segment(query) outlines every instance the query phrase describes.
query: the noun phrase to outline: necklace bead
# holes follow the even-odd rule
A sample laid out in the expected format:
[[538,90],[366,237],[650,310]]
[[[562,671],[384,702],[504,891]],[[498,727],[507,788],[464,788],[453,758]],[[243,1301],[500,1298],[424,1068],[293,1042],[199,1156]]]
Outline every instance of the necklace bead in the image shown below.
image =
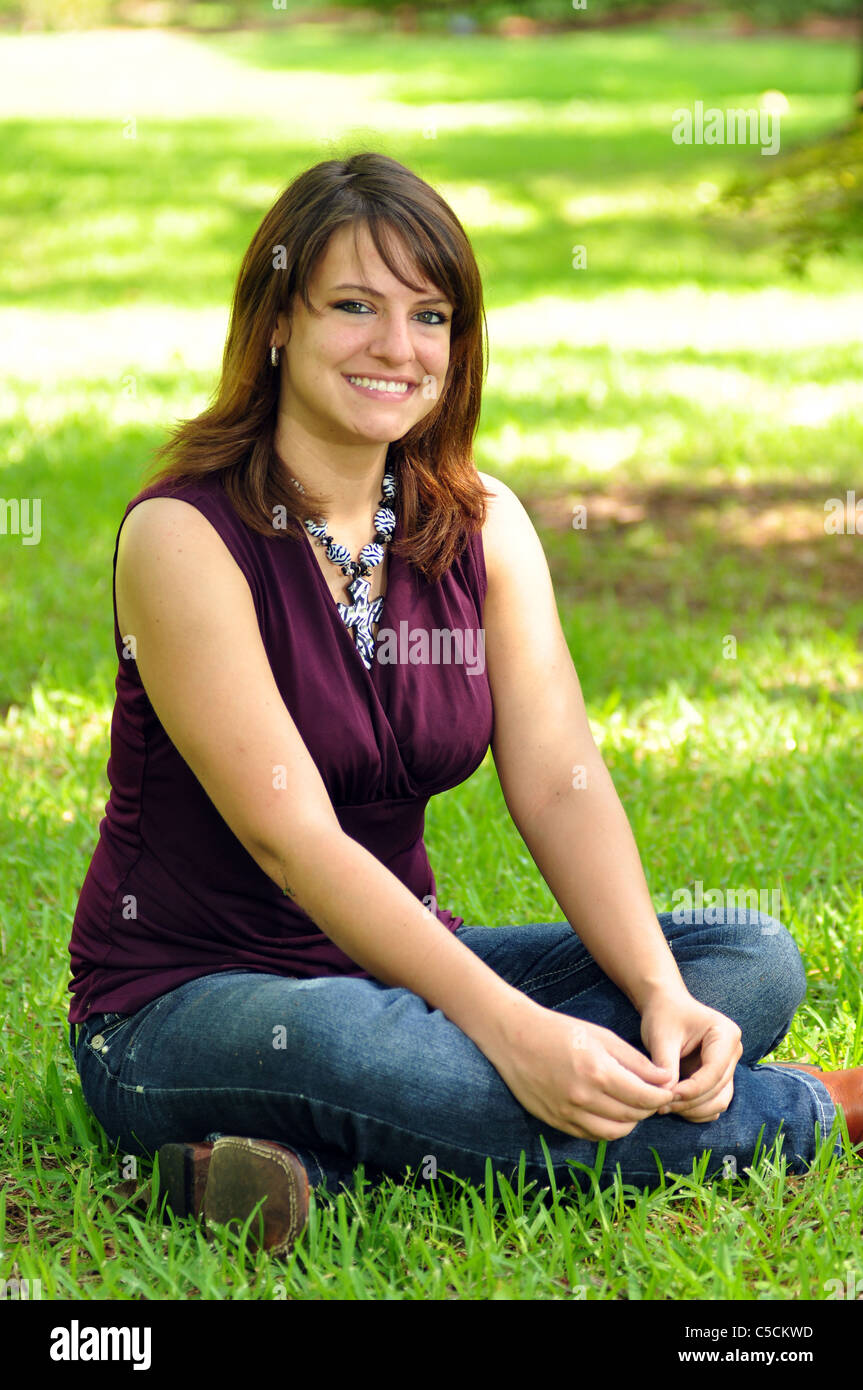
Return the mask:
[[[384,604],[384,594],[369,603],[370,582],[367,577],[373,568],[384,560],[385,547],[391,540],[397,524],[396,512],[388,503],[394,502],[397,494],[396,476],[388,470],[382,479],[382,497],[373,519],[375,531],[374,539],[361,548],[357,560],[353,562],[348,548],[330,535],[324,520],[305,519],[304,525],[318,545],[323,545],[327,556],[352,582],[347,585],[347,592],[352,601],[348,604],[337,602],[337,609],[349,632],[353,632],[356,648],[367,670],[371,670],[375,640],[371,628],[379,619]],[[300,491],[305,491],[296,479],[290,479]]]

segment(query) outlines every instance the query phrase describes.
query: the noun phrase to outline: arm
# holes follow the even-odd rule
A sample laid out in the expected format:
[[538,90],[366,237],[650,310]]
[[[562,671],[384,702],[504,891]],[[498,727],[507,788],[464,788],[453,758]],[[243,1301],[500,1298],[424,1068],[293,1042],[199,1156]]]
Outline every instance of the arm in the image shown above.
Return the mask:
[[[580,685],[561,627],[547,564],[538,536],[518,498],[503,484],[482,473],[482,481],[497,492],[491,544],[485,547],[489,586],[485,612],[487,664],[496,714],[492,750],[504,797],[511,816],[562,911],[603,970],[639,1008],[654,991],[683,988],[683,982],[658,923],[628,820],[590,730]],[[583,768],[583,785],[573,785],[575,768]]]
[[642,1016],[642,1038],[657,1065],[670,1069],[677,1084],[680,1057],[701,1047],[702,1074],[676,1088],[679,1100],[671,1108],[694,1119],[705,1119],[731,1102],[730,1080],[741,1052],[739,1028],[721,1015],[698,1004],[688,993],[656,917],[631,828],[591,732],[578,678],[561,628],[545,555],[530,519],[514,493],[498,481],[482,473],[482,482],[496,493],[485,552],[489,583],[485,614],[487,663],[496,712],[492,751],[508,810],[564,915],[602,969],[627,996]]

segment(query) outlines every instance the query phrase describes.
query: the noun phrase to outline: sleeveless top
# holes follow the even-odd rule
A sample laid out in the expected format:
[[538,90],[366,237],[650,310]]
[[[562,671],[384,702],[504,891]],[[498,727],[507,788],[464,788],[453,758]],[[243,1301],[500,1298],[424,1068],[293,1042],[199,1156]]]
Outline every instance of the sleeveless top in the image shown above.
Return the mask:
[[[131,509],[146,498],[170,494],[196,507],[214,527],[248,582],[263,643],[279,692],[324,782],[341,829],[373,854],[453,932],[464,919],[437,905],[435,881],[423,840],[425,808],[430,797],[460,784],[482,764],[492,736],[493,708],[485,665],[482,613],[487,583],[481,532],[474,533],[459,558],[439,581],[431,583],[405,559],[388,551],[388,575],[371,672],[367,669],[339,612],[304,527],[289,520],[291,530],[265,536],[245,524],[235,512],[216,473],[176,490],[162,484],[145,488],[128,504],[114,542],[114,576],[120,531]],[[96,847],[79,895],[71,936],[70,1023],[81,1023],[91,1011],[129,1014],[183,983],[209,973],[241,969],[297,977],[347,975],[370,979],[257,864],[228,826],[162,727],[118,628],[114,589],[114,638],[118,662],[107,774],[110,792]]]

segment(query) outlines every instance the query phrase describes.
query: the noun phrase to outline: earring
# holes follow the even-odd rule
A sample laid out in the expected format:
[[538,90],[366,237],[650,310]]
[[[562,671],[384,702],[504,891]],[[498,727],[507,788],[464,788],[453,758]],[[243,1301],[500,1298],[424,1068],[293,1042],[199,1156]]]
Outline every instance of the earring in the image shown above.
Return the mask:
[[273,346],[271,348],[271,363],[274,368],[278,366],[279,358],[279,353],[277,347]]

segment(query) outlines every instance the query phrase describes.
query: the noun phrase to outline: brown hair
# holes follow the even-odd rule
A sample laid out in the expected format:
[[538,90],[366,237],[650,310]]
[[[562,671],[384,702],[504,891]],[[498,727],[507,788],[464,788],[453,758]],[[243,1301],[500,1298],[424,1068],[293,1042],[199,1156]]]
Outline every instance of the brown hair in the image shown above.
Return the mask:
[[295,177],[262,220],[242,261],[234,293],[220,381],[210,406],[195,418],[180,423],[154,458],[169,461],[145,485],[186,482],[217,472],[236,512],[250,527],[270,537],[290,535],[290,529],[274,529],[275,507],[301,523],[305,516],[324,516],[327,498],[306,488],[302,496],[292,486],[274,446],[280,375],[270,365],[270,341],[279,313],[290,314],[296,293],[310,310],[308,282],[334,231],[345,224],[365,224],[382,259],[401,283],[420,289],[404,277],[385,231],[394,234],[426,276],[453,304],[448,377],[432,410],[400,439],[388,446],[387,466],[396,472],[403,537],[391,547],[435,582],[463,551],[470,534],[482,528],[489,493],[481,484],[473,458],[473,440],[478,423],[488,344],[480,275],[467,235],[451,208],[433,188],[394,158],[367,150],[343,159],[324,160]]

